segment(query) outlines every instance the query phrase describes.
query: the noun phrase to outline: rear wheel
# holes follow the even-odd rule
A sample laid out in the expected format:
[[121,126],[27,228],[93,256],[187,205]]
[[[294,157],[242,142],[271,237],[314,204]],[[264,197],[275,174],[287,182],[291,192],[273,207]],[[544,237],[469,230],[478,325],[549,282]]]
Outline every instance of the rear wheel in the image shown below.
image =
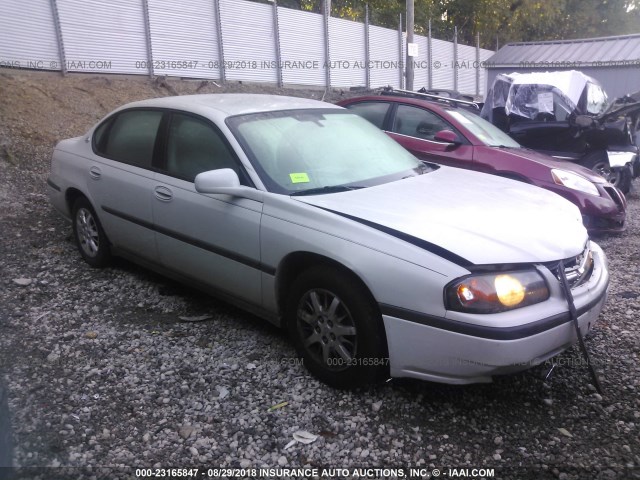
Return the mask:
[[388,359],[386,353],[386,341],[380,312],[369,294],[361,284],[346,274],[326,266],[318,266],[305,271],[296,279],[288,296],[285,311],[289,333],[298,352],[309,371],[322,381],[335,388],[353,388],[381,381],[388,376]]
[[73,227],[74,236],[78,245],[78,249],[84,260],[90,265],[97,268],[106,266],[110,261],[111,257],[109,243],[105,233],[94,210],[86,198],[80,197],[74,204],[72,211]]
[[632,180],[632,175],[628,168],[610,168],[609,161],[606,152],[596,152],[586,156],[581,162],[582,165],[592,170],[600,175],[623,192],[625,194],[629,192]]

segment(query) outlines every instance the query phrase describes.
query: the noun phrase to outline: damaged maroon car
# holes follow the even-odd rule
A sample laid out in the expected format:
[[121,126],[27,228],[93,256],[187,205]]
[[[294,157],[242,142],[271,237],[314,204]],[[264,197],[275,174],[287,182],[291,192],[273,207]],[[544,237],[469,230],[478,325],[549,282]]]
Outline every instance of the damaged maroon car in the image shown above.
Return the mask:
[[341,101],[338,104],[365,118],[385,132],[421,160],[488,173],[528,183],[555,192],[578,206],[582,214],[584,224],[590,233],[620,232],[626,228],[626,199],[620,191],[601,176],[586,168],[568,161],[559,160],[523,147],[505,133],[487,121],[457,105],[455,99],[447,103],[434,101],[418,93],[393,90],[386,90],[382,95],[359,97]]
[[633,137],[638,128],[640,113],[640,97],[638,93],[622,97],[610,102],[605,91],[597,81],[580,71],[565,71],[501,74],[496,76],[480,115],[495,125],[522,145],[552,156],[577,163],[598,173],[625,193],[630,190],[632,179],[640,175],[640,163],[637,146]]

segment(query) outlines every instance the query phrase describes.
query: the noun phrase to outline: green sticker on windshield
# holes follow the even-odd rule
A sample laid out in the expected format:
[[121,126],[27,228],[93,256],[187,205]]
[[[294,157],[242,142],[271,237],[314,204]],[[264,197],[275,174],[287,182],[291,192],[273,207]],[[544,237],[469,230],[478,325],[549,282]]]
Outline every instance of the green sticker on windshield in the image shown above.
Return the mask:
[[309,178],[307,173],[290,173],[289,175],[292,183],[294,184],[299,183],[306,183],[310,182]]

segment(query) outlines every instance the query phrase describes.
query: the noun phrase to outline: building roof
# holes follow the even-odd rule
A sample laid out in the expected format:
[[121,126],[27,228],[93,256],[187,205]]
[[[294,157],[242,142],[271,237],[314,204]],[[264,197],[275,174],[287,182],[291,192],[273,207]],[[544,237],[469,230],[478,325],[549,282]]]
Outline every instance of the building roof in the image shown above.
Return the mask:
[[576,68],[595,67],[628,66],[640,67],[640,34],[631,35],[569,40],[511,43],[504,46],[486,61],[488,68],[510,67],[533,68]]

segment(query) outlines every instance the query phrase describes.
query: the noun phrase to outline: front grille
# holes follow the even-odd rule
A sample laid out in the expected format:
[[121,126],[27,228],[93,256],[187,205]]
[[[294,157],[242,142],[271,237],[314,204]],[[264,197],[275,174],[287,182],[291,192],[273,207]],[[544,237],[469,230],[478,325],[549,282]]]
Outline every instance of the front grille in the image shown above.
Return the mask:
[[623,194],[619,193],[618,189],[612,186],[603,186],[604,189],[611,198],[616,204],[621,211],[625,209],[626,205],[626,199]]
[[[593,271],[593,256],[590,247],[590,242],[588,241],[582,253],[577,256],[562,260],[562,262],[567,280],[571,289],[573,289],[583,284],[589,280]],[[544,264],[560,281],[560,274],[558,270],[558,262]]]

